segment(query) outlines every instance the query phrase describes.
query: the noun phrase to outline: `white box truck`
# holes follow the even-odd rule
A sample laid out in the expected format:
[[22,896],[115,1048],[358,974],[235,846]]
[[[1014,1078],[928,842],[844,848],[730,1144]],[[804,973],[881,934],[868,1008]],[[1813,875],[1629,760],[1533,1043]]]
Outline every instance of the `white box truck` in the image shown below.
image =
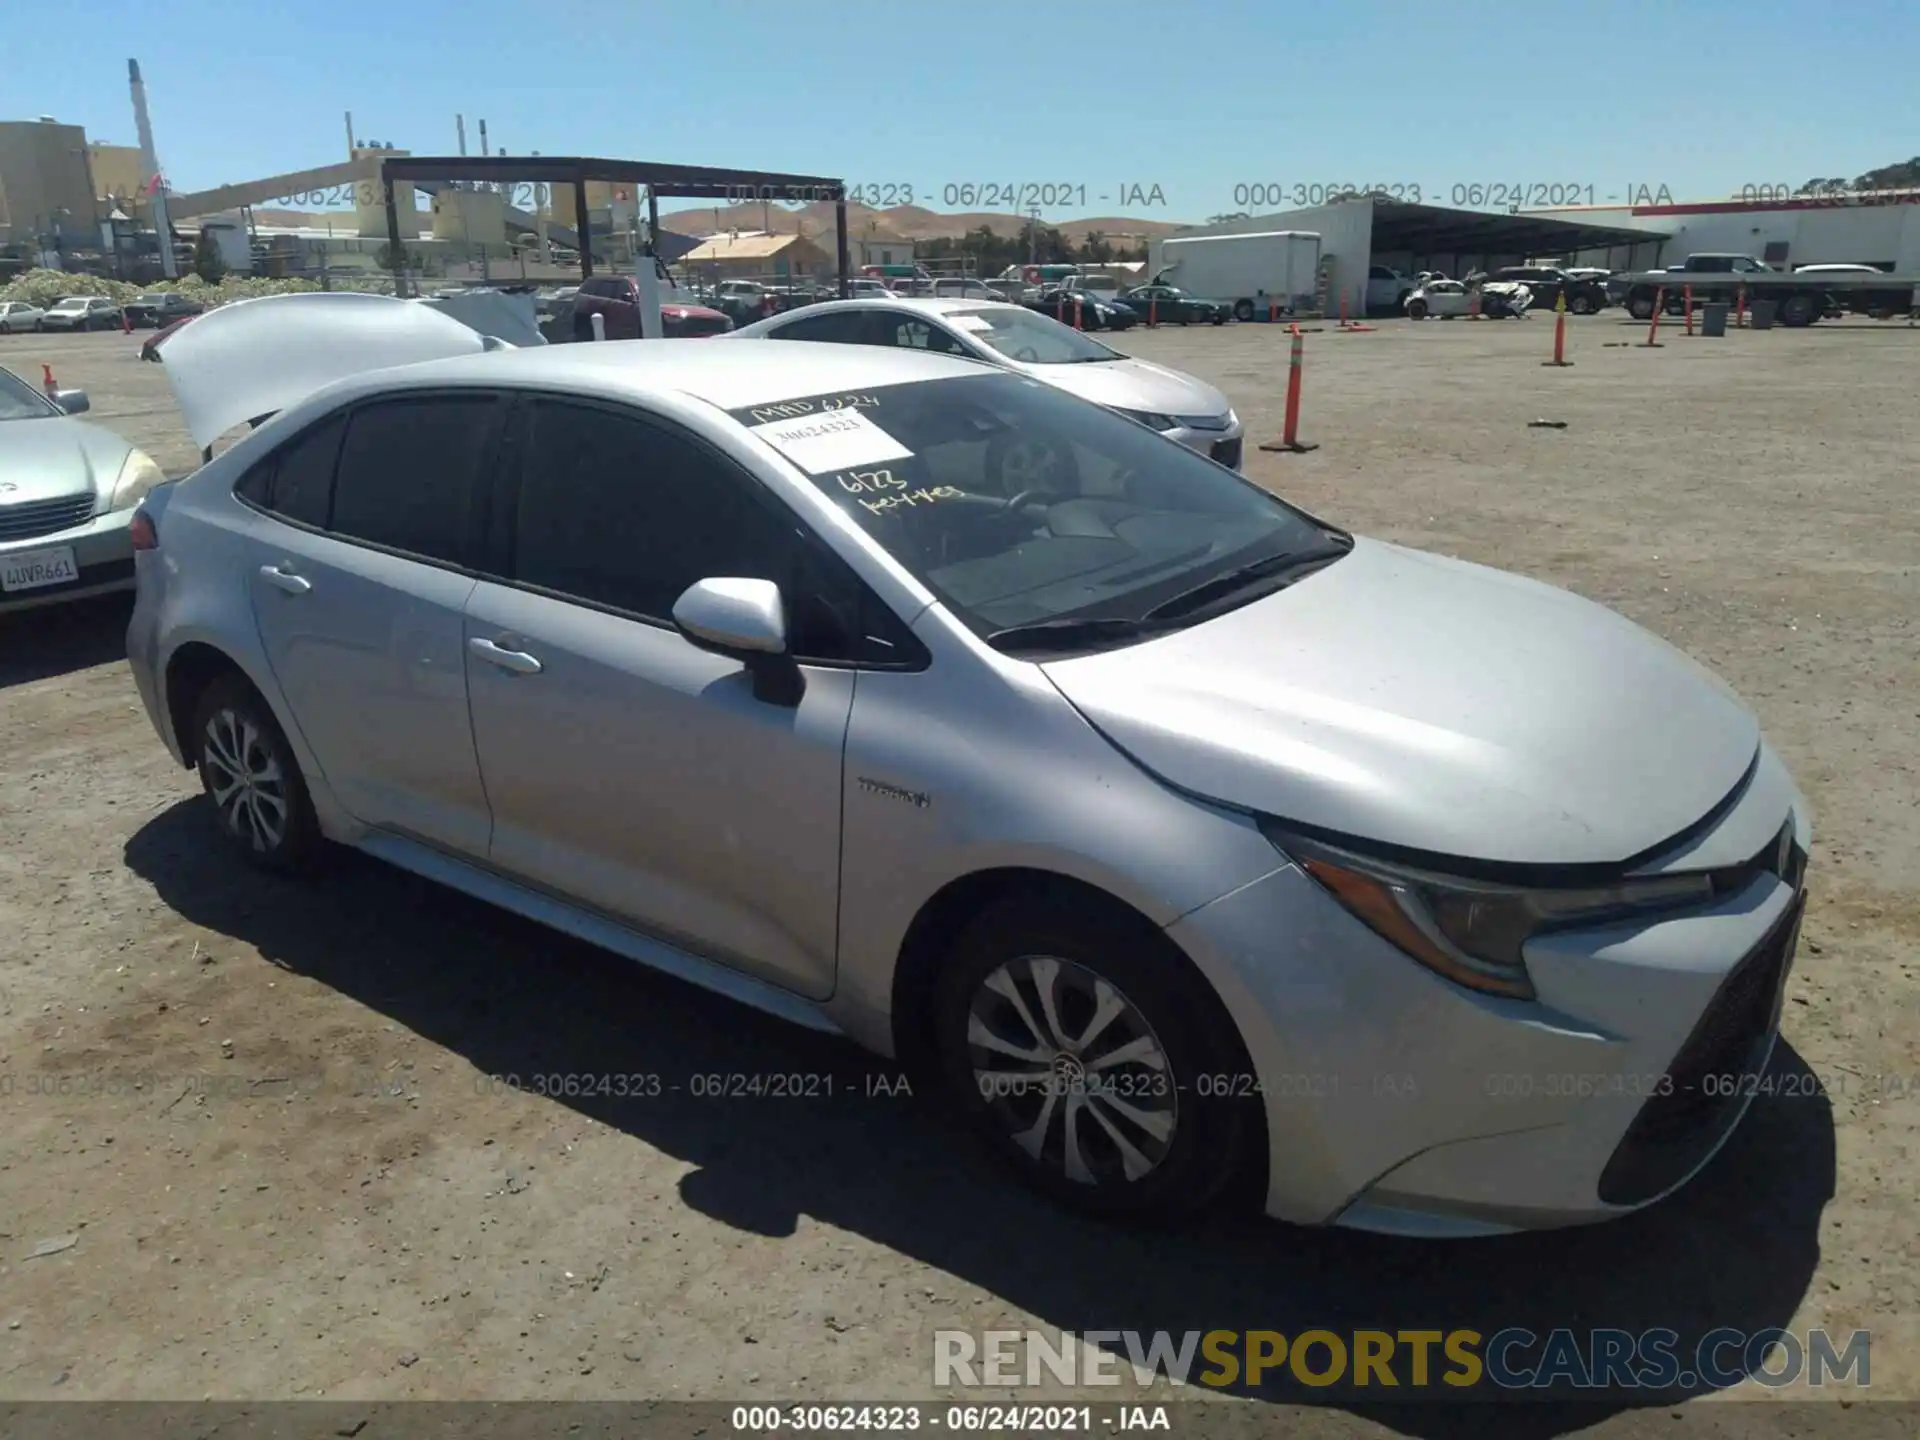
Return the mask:
[[1236,320],[1246,321],[1271,303],[1286,311],[1310,309],[1316,289],[1322,237],[1314,232],[1281,231],[1207,236],[1170,237],[1161,242],[1161,270],[1154,283],[1169,284],[1230,306]]

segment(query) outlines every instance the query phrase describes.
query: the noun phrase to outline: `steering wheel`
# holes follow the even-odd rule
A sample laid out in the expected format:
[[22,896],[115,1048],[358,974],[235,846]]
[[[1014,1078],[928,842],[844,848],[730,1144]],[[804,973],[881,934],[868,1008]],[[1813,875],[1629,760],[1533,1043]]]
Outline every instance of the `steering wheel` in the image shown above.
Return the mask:
[[1000,507],[1003,512],[1012,515],[1018,515],[1025,507],[1043,494],[1038,488],[1024,488],[1003,502]]
[[1039,363],[1039,357],[1036,350],[1030,346],[1022,346],[1011,354],[1010,358],[1023,363]]

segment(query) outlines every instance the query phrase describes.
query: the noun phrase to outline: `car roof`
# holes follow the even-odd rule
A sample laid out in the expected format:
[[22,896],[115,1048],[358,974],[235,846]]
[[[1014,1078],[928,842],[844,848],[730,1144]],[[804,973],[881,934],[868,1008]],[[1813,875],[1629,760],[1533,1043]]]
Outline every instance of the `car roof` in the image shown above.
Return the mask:
[[710,337],[566,344],[493,351],[396,367],[381,373],[383,377],[423,383],[518,384],[642,398],[678,391],[727,410],[829,392],[980,374],[979,363],[930,351],[801,341],[758,344],[718,344]]

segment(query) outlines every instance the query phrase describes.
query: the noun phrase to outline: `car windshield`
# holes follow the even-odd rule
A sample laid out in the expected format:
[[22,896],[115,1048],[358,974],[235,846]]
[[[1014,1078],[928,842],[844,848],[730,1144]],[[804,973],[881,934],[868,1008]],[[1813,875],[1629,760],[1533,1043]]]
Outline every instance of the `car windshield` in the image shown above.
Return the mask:
[[[998,372],[880,387],[855,395],[818,396],[731,412],[812,470],[804,453],[822,424],[847,433],[832,435],[833,463],[862,462],[812,475],[815,484],[976,633],[988,638],[1017,627],[1047,626],[1164,624],[1157,615],[1168,601],[1248,565],[1323,552],[1341,536],[1223,467],[1137,424],[1022,374]],[[1181,608],[1184,624],[1204,617]]]
[[1009,305],[957,311],[947,317],[948,323],[969,333],[996,351],[1018,362],[1037,364],[1095,363],[1117,361],[1126,357],[1077,330],[1048,317],[1023,308]]
[[143,305],[163,305],[170,302],[167,294],[157,293],[155,294],[144,294],[136,297],[134,304]]
[[65,312],[77,311],[86,309],[90,303],[86,297],[62,299],[52,309]]
[[46,401],[27,384],[9,371],[0,368],[0,422],[7,421],[49,417],[60,413],[58,409]]

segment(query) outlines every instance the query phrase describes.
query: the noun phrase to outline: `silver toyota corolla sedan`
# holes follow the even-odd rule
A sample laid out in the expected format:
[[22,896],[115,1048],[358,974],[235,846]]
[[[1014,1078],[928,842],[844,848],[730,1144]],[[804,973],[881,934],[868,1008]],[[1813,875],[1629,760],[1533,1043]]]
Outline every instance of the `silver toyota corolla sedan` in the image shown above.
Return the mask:
[[10,371],[0,368],[0,613],[134,587],[133,560],[127,525],[136,505],[164,475],[146,454],[107,428],[71,417],[88,409],[88,397],[80,390],[58,391],[51,399]]
[[[893,298],[832,301],[762,320],[732,332],[725,339],[764,338],[884,346],[958,354],[1013,369],[1124,414],[1234,469],[1242,468],[1243,426],[1222,392],[1194,376],[1124,354],[1070,326],[1018,305],[967,300]],[[1012,456],[1015,467],[1057,463],[1053,455]]]
[[[1600,1220],[1649,1204],[1693,1176],[1735,1127],[1770,1056],[1803,901],[1808,809],[1747,708],[1694,661],[1605,608],[1524,578],[1347,534],[1136,424],[1024,375],[920,350],[648,340],[476,353],[382,369],[380,346],[187,479],[154,491],[135,520],[139,589],[127,649],[148,714],[176,761],[198,769],[222,834],[261,865],[299,869],[333,842],[360,850],[793,1020],[841,1032],[934,1083],[1008,1161],[1052,1195],[1108,1215],[1194,1208],[1250,1177],[1277,1218],[1446,1237]],[[192,389],[194,364],[253,301],[184,330],[168,363],[202,437],[271,405]],[[1073,458],[1041,487],[1007,475],[1005,455],[1036,435]]]

